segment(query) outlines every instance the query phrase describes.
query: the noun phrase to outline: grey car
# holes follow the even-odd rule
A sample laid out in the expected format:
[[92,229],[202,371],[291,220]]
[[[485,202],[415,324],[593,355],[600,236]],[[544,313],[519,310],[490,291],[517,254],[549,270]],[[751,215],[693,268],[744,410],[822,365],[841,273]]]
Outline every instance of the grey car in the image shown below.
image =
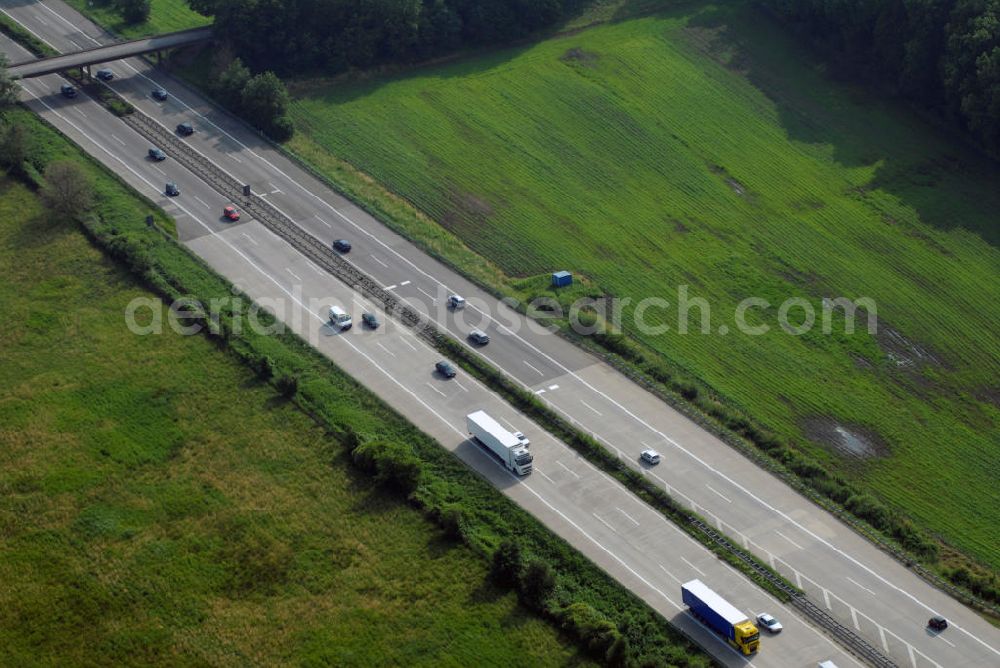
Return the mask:
[[453,365],[447,361],[443,360],[436,363],[435,366],[436,371],[446,378],[454,378],[457,374],[456,370]]
[[160,88],[155,88],[151,94],[153,98],[159,101],[165,101],[168,97],[168,93],[164,89]]
[[484,332],[477,329],[475,329],[468,333],[468,337],[475,345],[484,345],[488,344],[490,340],[488,335]]
[[111,69],[103,68],[96,71],[96,78],[100,80],[105,82],[113,80],[115,75]]
[[162,161],[166,159],[166,154],[160,149],[156,147],[151,147],[148,151],[148,156],[152,159],[156,161]]

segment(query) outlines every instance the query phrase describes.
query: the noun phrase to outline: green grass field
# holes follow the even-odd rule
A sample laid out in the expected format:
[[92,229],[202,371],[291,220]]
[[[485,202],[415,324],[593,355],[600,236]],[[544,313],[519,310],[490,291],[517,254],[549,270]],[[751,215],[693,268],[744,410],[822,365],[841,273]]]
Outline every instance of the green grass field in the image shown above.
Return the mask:
[[[274,391],[204,337],[136,336],[126,330],[122,313],[130,299],[151,295],[86,241],[76,224],[47,220],[33,192],[0,178],[0,378],[0,628],[0,665],[367,665],[580,664],[576,649],[544,622],[519,607],[514,596],[487,585],[485,560],[441,534],[415,510],[349,467],[344,454],[297,407],[276,399]],[[135,210],[144,205],[122,192],[119,204]]]
[[[352,167],[370,176],[429,216],[411,218],[407,230],[472,274],[485,275],[458,240],[499,267],[511,287],[515,279],[565,268],[588,276],[605,292],[622,298],[667,297],[674,308],[679,284],[712,305],[712,334],[676,334],[676,310],[666,314],[670,332],[655,337],[629,332],[786,439],[791,439],[912,516],[922,526],[994,569],[1000,567],[1000,506],[992,502],[999,477],[1000,413],[1000,281],[1000,169],[914,115],[827,80],[782,29],[740,3],[718,5],[664,2],[661,14],[625,19],[536,43],[385,78],[334,84],[296,83],[292,113],[299,133],[289,146],[339,182]],[[790,336],[776,326],[777,305],[789,297],[805,297],[818,309],[822,297],[874,298],[878,309],[880,334]],[[766,336],[718,335],[719,324],[734,328],[734,306],[748,296],[764,297],[774,306],[757,320],[773,327]],[[868,438],[879,454],[871,459],[844,457],[828,443],[838,426]]]
[[132,39],[204,26],[211,23],[211,19],[191,10],[185,0],[152,0],[149,18],[143,23],[132,25],[125,24],[119,12],[109,0],[66,0],[68,4],[88,17],[96,23],[128,39]]

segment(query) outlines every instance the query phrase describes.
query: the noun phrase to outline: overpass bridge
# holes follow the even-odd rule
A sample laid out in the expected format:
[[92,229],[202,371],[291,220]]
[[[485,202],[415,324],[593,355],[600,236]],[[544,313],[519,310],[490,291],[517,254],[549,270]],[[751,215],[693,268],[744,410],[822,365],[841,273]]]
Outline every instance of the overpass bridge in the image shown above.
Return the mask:
[[11,77],[23,79],[42,76],[78,67],[84,67],[163,50],[205,42],[211,39],[212,27],[203,27],[91,48],[76,52],[33,60],[10,65],[7,69]]

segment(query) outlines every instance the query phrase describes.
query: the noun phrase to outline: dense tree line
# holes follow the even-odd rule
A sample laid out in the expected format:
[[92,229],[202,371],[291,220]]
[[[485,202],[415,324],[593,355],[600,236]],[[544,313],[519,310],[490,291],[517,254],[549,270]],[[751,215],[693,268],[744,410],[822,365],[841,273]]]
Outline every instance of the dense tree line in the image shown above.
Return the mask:
[[215,17],[216,33],[230,41],[236,52],[254,71],[269,69],[281,74],[318,69],[331,74],[352,67],[364,68],[387,62],[411,62],[437,56],[465,46],[479,46],[509,41],[554,24],[572,0],[189,0],[190,6],[199,13]]
[[830,59],[840,74],[886,86],[894,93],[939,111],[958,122],[976,138],[989,153],[1000,157],[1000,0],[761,0],[763,4],[797,27]]

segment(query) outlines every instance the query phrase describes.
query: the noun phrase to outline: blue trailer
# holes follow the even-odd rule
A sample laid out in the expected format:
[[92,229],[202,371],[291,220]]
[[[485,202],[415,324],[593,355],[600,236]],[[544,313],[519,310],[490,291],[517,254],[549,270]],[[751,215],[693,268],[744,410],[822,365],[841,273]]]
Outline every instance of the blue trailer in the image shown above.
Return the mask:
[[728,642],[746,655],[756,652],[759,645],[759,631],[748,616],[710,589],[701,580],[696,579],[682,584],[682,599],[694,616],[711,629],[725,637]]

